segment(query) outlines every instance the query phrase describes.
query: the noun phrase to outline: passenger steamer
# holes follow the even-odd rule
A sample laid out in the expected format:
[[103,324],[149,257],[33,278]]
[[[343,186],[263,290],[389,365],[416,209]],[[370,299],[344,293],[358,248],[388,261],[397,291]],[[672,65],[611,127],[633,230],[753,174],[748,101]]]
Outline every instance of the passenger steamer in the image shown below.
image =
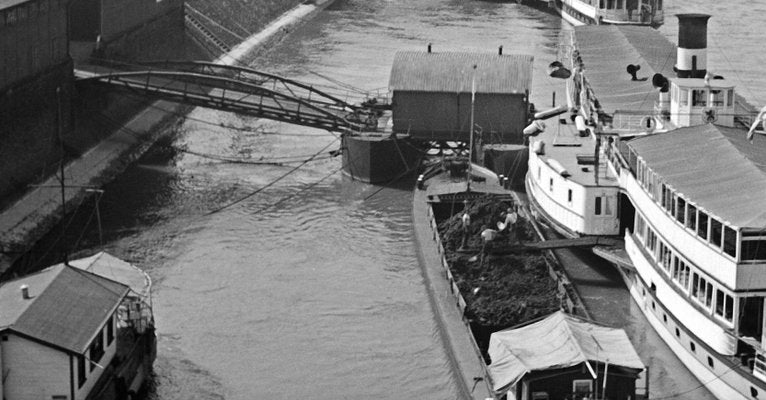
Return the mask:
[[[665,78],[672,55],[665,39],[650,28],[616,27],[599,31],[589,27],[576,28],[571,55],[574,74],[569,83],[571,108],[578,111],[575,124],[567,123],[547,129],[531,143],[526,188],[537,213],[563,235],[624,235],[625,249],[595,249],[597,253],[617,264],[633,297],[653,327],[684,364],[719,399],[745,399],[766,398],[766,334],[764,312],[766,293],[766,212],[762,202],[766,192],[766,142],[762,136],[753,140],[754,112],[724,79],[718,79],[706,70],[706,39],[708,14],[679,14],[679,45],[677,51],[676,78]],[[628,68],[612,60],[638,60],[648,71],[639,75],[640,68]],[[659,101],[652,100],[652,91],[659,89]],[[604,48],[610,48],[608,61],[604,56]],[[619,108],[629,106],[634,108],[629,113]],[[632,69],[632,79],[624,73]],[[588,81],[588,74],[598,81]]]
[[617,24],[640,25],[657,26],[662,25],[664,21],[663,0],[561,0],[561,16],[568,22],[576,26],[591,24]]

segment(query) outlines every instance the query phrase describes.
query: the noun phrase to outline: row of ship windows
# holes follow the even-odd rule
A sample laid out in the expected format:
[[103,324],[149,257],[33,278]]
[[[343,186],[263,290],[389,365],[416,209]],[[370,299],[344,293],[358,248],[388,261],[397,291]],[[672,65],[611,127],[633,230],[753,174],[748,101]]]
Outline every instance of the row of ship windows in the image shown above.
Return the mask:
[[[709,368],[714,370],[715,366],[714,359],[707,353],[707,363]],[[696,344],[693,340],[689,340],[689,348],[691,352],[696,354]],[[759,392],[756,388],[751,386],[750,389],[750,393],[752,397],[756,398]],[[680,330],[676,325],[675,330],[675,335],[680,343],[682,339]],[[668,319],[667,314],[663,312],[663,322],[668,326]],[[656,304],[652,299],[652,310],[656,312]],[[642,294],[645,299],[646,297],[646,290],[642,288]],[[759,355],[758,358],[763,357]],[[755,362],[758,363],[757,359]]]
[[[636,177],[638,181],[648,194],[672,217],[681,225],[701,240],[710,244],[724,254],[736,260],[738,255],[738,246],[737,231],[728,225],[721,222],[682,197],[669,187],[639,159],[636,166]],[[743,234],[739,248],[739,259],[745,261],[766,261],[766,233],[756,232],[752,234]]]
[[686,106],[690,104],[689,93],[691,91],[691,105],[694,107],[705,107],[709,104],[712,106],[732,106],[734,103],[734,93],[733,89],[723,90],[714,89],[710,90],[706,89],[692,89],[692,90],[680,88],[674,84],[672,87],[673,92],[672,95],[674,98],[678,99],[681,106]]
[[47,12],[52,9],[60,8],[63,4],[63,0],[38,0],[36,1],[30,1],[15,7],[0,11],[0,27],[13,25],[19,22],[34,18]]
[[704,309],[732,325],[734,318],[734,298],[724,290],[714,285],[711,280],[700,274],[692,264],[678,255],[658,237],[652,228],[647,225],[644,218],[636,212],[635,227],[637,235],[655,262],[660,265],[668,276],[682,291],[686,295],[693,299]]
[[[639,0],[584,0],[584,2],[595,7],[598,3],[598,8],[605,9],[619,9],[617,10],[625,9],[629,9],[634,10],[638,9],[639,5]],[[657,10],[662,10],[662,0],[656,0],[656,6]]]

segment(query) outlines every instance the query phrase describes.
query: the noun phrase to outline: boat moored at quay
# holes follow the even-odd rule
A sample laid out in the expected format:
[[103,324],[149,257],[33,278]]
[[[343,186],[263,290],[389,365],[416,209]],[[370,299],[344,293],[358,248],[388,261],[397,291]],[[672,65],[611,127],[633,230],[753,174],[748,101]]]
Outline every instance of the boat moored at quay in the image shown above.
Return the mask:
[[539,135],[531,144],[526,184],[537,214],[560,233],[570,236],[605,235],[624,239],[624,248],[597,248],[593,251],[616,264],[632,296],[653,327],[684,364],[712,394],[721,399],[753,399],[766,397],[766,350],[764,334],[764,300],[766,292],[766,222],[762,200],[766,192],[766,144],[757,129],[761,116],[735,92],[734,85],[707,70],[707,14],[680,14],[678,49],[653,30],[642,27],[577,27],[565,51],[572,62],[573,78],[567,82],[571,110],[577,111],[573,119]]
[[664,23],[664,9],[663,0],[517,0],[518,2],[538,5],[555,10],[561,15],[564,20],[575,26],[612,24],[617,25],[640,25],[656,27]]

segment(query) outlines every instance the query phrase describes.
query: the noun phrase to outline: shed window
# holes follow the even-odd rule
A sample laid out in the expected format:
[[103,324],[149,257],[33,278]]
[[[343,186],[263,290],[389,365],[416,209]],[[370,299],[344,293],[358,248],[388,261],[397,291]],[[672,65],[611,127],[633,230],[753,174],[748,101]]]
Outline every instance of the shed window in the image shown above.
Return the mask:
[[711,217],[710,222],[711,227],[710,232],[710,243],[720,248],[722,239],[723,231],[723,226],[721,222]]
[[114,338],[114,319],[112,316],[107,323],[106,329],[107,335],[107,346],[112,344],[111,343],[113,342]]
[[85,359],[84,355],[78,353],[77,358],[77,362],[78,388],[80,388],[85,382],[87,377],[86,376]]
[[90,367],[91,372],[95,367],[96,365],[101,359],[104,354],[103,335],[103,331],[99,331],[91,344],[89,349]]
[[697,233],[700,238],[707,240],[708,236],[708,215],[702,211],[698,211],[698,220]]
[[723,244],[724,244],[723,248],[724,252],[732,257],[736,257],[736,253],[737,235],[736,231],[728,226],[724,226],[724,237]]

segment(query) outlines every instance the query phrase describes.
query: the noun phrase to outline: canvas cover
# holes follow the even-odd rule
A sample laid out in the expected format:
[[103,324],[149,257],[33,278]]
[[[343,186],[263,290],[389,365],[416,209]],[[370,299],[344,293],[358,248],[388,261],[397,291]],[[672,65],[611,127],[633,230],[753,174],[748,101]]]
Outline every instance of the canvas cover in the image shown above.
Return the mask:
[[644,366],[624,331],[591,323],[559,311],[535,323],[523,327],[496,332],[491,335],[488,352],[492,361],[489,370],[495,391],[500,392],[517,383],[529,372],[570,367],[586,362],[600,362],[643,371]]

